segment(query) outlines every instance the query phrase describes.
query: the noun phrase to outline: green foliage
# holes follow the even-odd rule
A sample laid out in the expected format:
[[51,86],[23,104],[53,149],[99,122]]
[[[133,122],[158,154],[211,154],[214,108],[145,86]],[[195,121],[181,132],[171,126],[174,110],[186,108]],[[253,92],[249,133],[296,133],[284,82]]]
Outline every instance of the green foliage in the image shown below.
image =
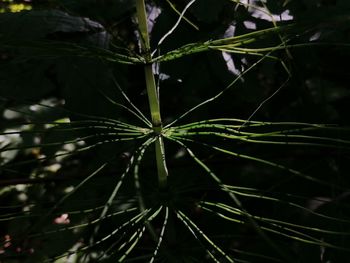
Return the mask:
[[0,239],[0,262],[81,262],[331,262],[346,262],[350,251],[349,168],[349,116],[346,112],[350,97],[347,73],[340,61],[348,59],[349,1],[241,1],[235,0],[159,1],[125,0],[85,1],[33,1],[30,11],[0,13],[0,109],[2,114],[0,126]]

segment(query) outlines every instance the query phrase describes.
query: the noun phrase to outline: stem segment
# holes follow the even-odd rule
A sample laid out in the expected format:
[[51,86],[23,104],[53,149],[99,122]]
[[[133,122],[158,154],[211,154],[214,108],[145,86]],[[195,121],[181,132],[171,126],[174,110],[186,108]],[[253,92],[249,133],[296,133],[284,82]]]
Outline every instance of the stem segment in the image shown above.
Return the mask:
[[136,0],[136,8],[139,27],[140,32],[142,53],[144,54],[145,59],[146,63],[144,66],[145,77],[147,90],[148,100],[151,114],[153,130],[157,137],[155,144],[155,148],[157,169],[159,186],[161,189],[165,189],[167,186],[167,181],[168,171],[166,166],[165,157],[165,153],[163,140],[162,133],[162,123],[161,119],[159,101],[156,84],[152,68],[150,48],[150,42],[149,35],[147,27],[147,15],[144,0]]

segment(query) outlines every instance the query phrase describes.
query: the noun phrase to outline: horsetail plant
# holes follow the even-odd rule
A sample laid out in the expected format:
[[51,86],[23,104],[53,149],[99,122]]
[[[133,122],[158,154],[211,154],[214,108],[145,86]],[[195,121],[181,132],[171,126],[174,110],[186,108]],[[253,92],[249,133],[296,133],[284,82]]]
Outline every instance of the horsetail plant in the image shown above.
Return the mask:
[[[0,26],[0,53],[10,66],[38,62],[60,88],[13,97],[10,82],[1,82],[1,104],[4,117],[0,135],[1,179],[0,234],[4,237],[0,249],[0,262],[80,262],[238,262],[339,262],[349,256],[350,222],[349,207],[341,202],[348,197],[348,186],[321,170],[326,165],[306,159],[318,154],[328,162],[332,173],[342,177],[336,158],[346,156],[350,147],[347,128],[332,124],[295,120],[280,121],[258,120],[259,112],[284,90],[292,87],[294,51],[321,47],[329,43],[311,41],[320,24],[282,21],[270,12],[271,1],[199,1],[153,1],[110,1],[126,11],[108,27],[89,19],[68,14],[67,9],[89,4],[51,1],[49,11],[45,5],[18,14],[0,13],[0,21],[6,21],[12,29],[23,28],[28,21],[37,25],[46,22],[40,29],[47,33],[33,32],[34,38],[21,40],[17,33]],[[278,82],[266,85],[270,88],[263,96],[258,95],[245,117],[231,110],[231,101],[239,103],[239,93],[232,93],[249,85],[250,79],[269,76],[263,69],[272,65],[278,69]],[[243,24],[257,27],[249,19],[266,16],[262,27],[227,36],[229,29],[239,32],[239,16],[249,16]],[[185,59],[197,61],[198,71],[212,67],[210,71],[177,78]],[[206,13],[221,10],[216,16],[230,21],[220,21],[215,37],[208,37],[211,17]],[[185,43],[176,38],[188,29],[199,32],[200,40]],[[222,82],[216,78],[215,87],[206,88],[207,73],[229,79]],[[189,89],[182,95],[179,87],[187,80],[200,89],[197,93]],[[140,91],[123,79],[123,74],[133,82],[137,73],[137,83],[146,89]],[[126,19],[127,28],[137,25],[130,37],[122,38]],[[167,79],[174,80],[179,91],[165,90]],[[293,6],[294,1],[284,1],[282,9]],[[221,110],[219,103],[230,105],[230,111]],[[88,80],[96,74],[100,86]],[[14,91],[23,90],[28,87],[15,84]],[[232,63],[241,67],[232,74]],[[73,79],[56,79],[67,74]],[[331,43],[337,47],[347,47],[341,43]],[[175,70],[171,71],[170,63],[175,63]],[[226,74],[214,67],[225,68]],[[308,158],[298,159],[304,152]],[[227,15],[228,10],[238,17]],[[65,68],[71,66],[73,73]],[[210,106],[213,112],[205,111]]]

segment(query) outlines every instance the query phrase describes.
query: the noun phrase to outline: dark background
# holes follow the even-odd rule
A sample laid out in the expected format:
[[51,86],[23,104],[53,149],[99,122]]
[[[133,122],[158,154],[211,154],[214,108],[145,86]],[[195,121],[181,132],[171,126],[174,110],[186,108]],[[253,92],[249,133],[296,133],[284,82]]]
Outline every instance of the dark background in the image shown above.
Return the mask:
[[[149,117],[149,112],[142,65],[126,65],[109,61],[109,55],[96,55],[97,50],[109,50],[127,55],[139,54],[137,26],[133,17],[135,9],[134,1],[111,0],[59,1],[0,1],[0,109],[2,113],[0,142],[3,150],[10,144],[20,148],[14,152],[1,152],[0,187],[0,203],[1,209],[0,236],[3,240],[0,262],[42,262],[46,259],[63,253],[82,240],[88,240],[92,233],[90,229],[75,233],[71,231],[29,239],[25,233],[36,221],[66,193],[67,188],[77,184],[107,159],[114,158],[113,163],[59,208],[57,215],[65,211],[90,209],[102,205],[115,186],[115,179],[125,167],[130,155],[139,145],[137,141],[105,144],[69,158],[40,160],[40,155],[50,156],[62,150],[63,143],[53,147],[24,148],[40,138],[40,143],[63,142],[94,133],[93,129],[62,133],[50,132],[46,124],[65,118],[75,121],[82,121],[94,116],[116,119],[137,125],[142,125],[137,119],[108,101],[100,91],[121,103],[125,102],[115,85],[113,77],[145,115]],[[247,47],[254,48],[277,46],[284,39],[290,47],[272,52],[277,59],[266,59],[247,74],[220,98],[187,116],[180,123],[223,117],[275,122],[296,122],[333,124],[344,128],[315,132],[317,136],[347,139],[350,117],[348,110],[350,95],[348,67],[350,27],[349,18],[350,2],[346,0],[296,0],[276,1],[268,0],[265,7],[259,1],[255,4],[278,15],[288,10],[293,21],[276,21],[279,26],[294,24],[291,29],[280,33],[263,36]],[[205,140],[234,149],[238,152],[279,163],[329,182],[326,186],[295,177],[273,167],[225,155],[194,145],[199,157],[204,161],[228,184],[257,188],[281,200],[287,198],[309,209],[316,204],[314,210],[338,219],[349,220],[349,152],[341,146],[328,148],[257,145],[224,141],[207,137]],[[317,237],[344,249],[334,250],[303,244],[276,236],[280,253],[272,249],[255,233],[251,226],[233,225],[195,209],[195,203],[206,198],[219,202],[225,200],[199,168],[187,158],[179,157],[184,150],[167,141],[166,148],[171,183],[176,202],[175,207],[183,207],[221,245],[249,262],[272,262],[270,256],[281,263],[280,254],[287,254],[293,262],[347,262],[350,241],[347,236],[336,237],[317,233]],[[156,74],[160,89],[161,113],[165,125],[190,108],[219,92],[236,78],[229,70],[220,51],[208,51],[161,63],[159,67],[161,75]],[[198,0],[185,15],[199,30],[184,21],[157,51],[162,54],[186,44],[222,38],[230,25],[235,25],[235,36],[254,31],[243,24],[247,21],[255,23],[257,30],[273,27],[273,23],[253,16],[252,10],[228,0]],[[327,223],[304,211],[259,199],[243,198],[245,207],[257,215],[277,217],[281,220],[295,219],[292,223],[320,228],[330,226],[335,231],[349,234],[349,222]],[[181,224],[173,221],[173,233],[163,251],[163,262],[193,262],[207,260],[203,249]],[[155,49],[159,40],[175,23],[178,17],[166,1],[155,1],[148,6],[150,10],[160,8],[161,12],[155,21],[151,36],[151,45]],[[158,197],[152,193],[157,190],[153,149],[149,149],[141,166],[146,204],[153,204]],[[126,181],[117,203],[119,209],[123,204],[136,203],[131,175]],[[246,68],[260,58],[251,54],[229,54],[237,69]],[[146,262],[142,256],[150,253],[150,237],[146,236],[131,258],[138,262]],[[33,232],[38,233],[52,229],[52,220],[46,220]],[[111,220],[102,227],[102,233],[108,233],[121,222]],[[72,217],[72,222],[88,222],[92,216],[81,213]],[[48,130],[40,135],[23,132],[28,121],[33,129]],[[31,11],[11,12],[14,4],[24,4]],[[188,1],[176,0],[171,2],[181,11]],[[267,257],[241,254],[237,251],[246,251]],[[258,106],[278,90],[279,91],[255,112]],[[96,246],[96,251],[102,251],[111,244]],[[7,247],[6,235],[13,237],[11,246]],[[287,84],[288,75],[281,60],[292,74]],[[86,142],[92,144],[104,138],[96,138]],[[16,131],[13,137],[4,134],[9,131]],[[50,103],[49,107],[39,106]]]

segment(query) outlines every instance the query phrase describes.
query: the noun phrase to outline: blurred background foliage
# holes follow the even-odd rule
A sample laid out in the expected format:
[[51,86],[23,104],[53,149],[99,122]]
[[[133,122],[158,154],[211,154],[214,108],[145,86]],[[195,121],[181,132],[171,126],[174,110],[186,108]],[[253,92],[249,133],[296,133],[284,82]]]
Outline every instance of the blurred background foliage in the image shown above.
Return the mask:
[[[59,124],[69,121],[84,122],[92,116],[116,119],[140,126],[139,120],[111,102],[106,97],[123,104],[123,98],[117,87],[116,81],[140,109],[148,116],[148,105],[142,66],[114,63],[111,55],[100,50],[122,53],[127,56],[139,55],[138,31],[134,16],[135,2],[128,0],[34,0],[30,1],[2,0],[0,4],[0,148],[0,215],[0,262],[44,262],[69,250],[73,251],[90,241],[94,228],[78,229],[46,235],[40,233],[89,222],[99,214],[98,208],[104,205],[134,151],[139,145],[139,141],[114,142],[87,123],[83,128],[59,133]],[[287,121],[334,124],[348,127],[350,123],[348,108],[350,104],[349,70],[350,4],[349,0],[298,0],[272,1],[198,0],[188,11],[176,30],[158,47],[159,40],[172,28],[188,1],[182,0],[163,1],[157,0],[148,3],[152,50],[161,55],[186,44],[239,35],[279,25],[294,24],[293,29],[285,33],[270,35],[250,44],[249,48],[270,47],[280,43],[282,38],[290,47],[273,52],[278,59],[267,59],[258,65],[221,98],[186,117],[182,123],[224,117],[270,121]],[[244,153],[274,161],[329,182],[329,187],[306,181],[274,168],[231,157],[198,147],[198,155],[228,184],[261,189],[263,193],[282,199],[286,196],[307,209],[350,221],[349,196],[349,152],[340,148],[329,148],[251,145],[210,139]],[[260,57],[252,55],[209,51],[158,64],[154,70],[159,85],[162,116],[166,125],[185,111],[219,92]],[[206,197],[218,202],[226,198],[220,195],[207,177],[185,157],[185,150],[170,142],[166,147],[174,207],[184,207],[202,228],[231,253],[240,256],[242,262],[285,262],[247,225],[232,225],[206,214],[195,205]],[[291,257],[290,262],[348,262],[350,237],[335,238],[320,233],[319,238],[343,248],[339,250],[301,244],[276,236],[279,250]],[[181,224],[172,218],[172,226],[166,235],[167,244],[162,247],[160,262],[211,262],[200,245]],[[259,199],[242,198],[245,206],[260,216],[277,216],[282,220],[293,219],[297,224],[324,227],[325,222],[304,211]],[[141,164],[143,193],[147,207],[157,202],[158,196],[152,149]],[[136,201],[133,179],[128,177],[111,208],[111,213],[135,207]],[[109,248],[115,249],[113,239],[94,248],[88,257],[78,254],[63,257],[52,262],[113,262],[111,258],[101,257],[96,261],[96,255]],[[130,262],[148,262],[151,253],[152,237],[147,234],[131,255]],[[60,203],[52,215],[45,217],[46,213],[84,179],[107,161],[109,166],[88,182],[65,202]],[[98,237],[111,232],[126,219],[122,216],[109,218],[101,225]],[[346,131],[329,131],[326,136],[349,139]],[[334,227],[340,232],[349,233],[349,223],[338,222]],[[284,84],[288,76],[282,60],[292,74],[290,80]],[[81,150],[87,145],[98,145],[90,151]],[[292,47],[301,43],[308,43],[302,47]],[[97,209],[90,213],[82,212],[89,209]],[[259,107],[267,98],[271,99]]]
[[31,1],[20,1],[8,0],[4,0],[0,2],[0,13],[11,12],[20,12],[26,10],[32,10]]

